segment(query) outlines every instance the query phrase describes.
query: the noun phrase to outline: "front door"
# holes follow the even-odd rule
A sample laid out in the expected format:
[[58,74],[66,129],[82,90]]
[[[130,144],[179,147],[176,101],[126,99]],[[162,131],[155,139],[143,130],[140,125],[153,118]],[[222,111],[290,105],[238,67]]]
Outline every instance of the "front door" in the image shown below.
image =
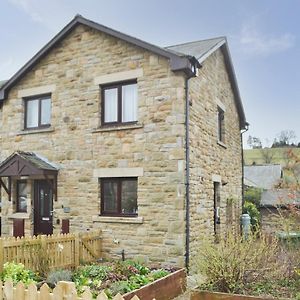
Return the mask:
[[53,217],[52,219],[53,211],[53,195],[52,186],[50,182],[46,180],[35,180],[34,189],[34,235],[43,234],[53,234]]

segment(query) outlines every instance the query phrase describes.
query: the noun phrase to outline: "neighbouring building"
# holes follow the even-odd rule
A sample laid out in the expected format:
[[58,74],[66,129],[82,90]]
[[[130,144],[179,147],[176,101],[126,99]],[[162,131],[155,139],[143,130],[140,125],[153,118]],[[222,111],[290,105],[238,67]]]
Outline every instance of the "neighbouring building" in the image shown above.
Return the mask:
[[256,165],[244,166],[244,180],[245,188],[253,188],[260,189],[261,191],[259,210],[261,215],[260,225],[263,233],[272,234],[288,230],[298,231],[297,211],[300,206],[300,196],[299,192],[286,188],[281,188],[282,181],[284,180],[282,166],[279,164],[267,164],[265,165]]
[[10,79],[0,87],[0,170],[2,235],[16,235],[49,234],[53,232],[84,231],[97,228],[102,230],[104,252],[108,255],[119,256],[123,249],[126,257],[137,257],[182,266],[188,263],[189,256],[195,252],[203,236],[221,235],[225,230],[238,226],[242,197],[242,158],[241,131],[247,124],[226,39],[222,37],[163,48],[148,43],[93,22],[78,15]]

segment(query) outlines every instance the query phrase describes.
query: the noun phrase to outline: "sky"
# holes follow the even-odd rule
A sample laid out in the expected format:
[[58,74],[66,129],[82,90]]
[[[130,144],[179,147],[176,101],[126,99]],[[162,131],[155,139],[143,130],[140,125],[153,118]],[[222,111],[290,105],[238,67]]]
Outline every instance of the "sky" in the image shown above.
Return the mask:
[[293,130],[296,134],[295,142],[300,140],[300,0],[154,0],[148,1],[134,0],[9,0],[0,0],[0,80],[8,79],[69,22],[77,13],[96,22],[160,46],[164,46],[221,36],[227,37],[247,120],[250,124],[249,131],[244,134],[244,142],[250,135],[260,138],[264,146],[269,146],[282,130]]

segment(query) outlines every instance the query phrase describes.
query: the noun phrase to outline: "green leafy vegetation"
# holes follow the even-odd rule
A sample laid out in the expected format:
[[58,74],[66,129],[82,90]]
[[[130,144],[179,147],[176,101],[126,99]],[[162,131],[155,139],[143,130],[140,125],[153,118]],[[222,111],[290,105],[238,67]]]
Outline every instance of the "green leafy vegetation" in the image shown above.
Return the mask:
[[79,293],[82,293],[88,286],[94,296],[99,294],[102,289],[110,299],[118,293],[123,294],[132,291],[167,275],[171,272],[163,269],[156,269],[152,270],[143,264],[134,261],[128,260],[123,262],[119,261],[105,265],[99,265],[95,264],[79,267],[74,273],[72,277],[73,280]]
[[260,213],[258,209],[255,204],[251,203],[252,202],[245,201],[243,209],[243,213],[248,213],[251,218],[251,223],[252,229],[253,231],[257,231],[259,229],[260,223],[260,217],[261,219]]
[[60,281],[73,281],[79,294],[83,293],[88,287],[95,298],[102,290],[105,292],[109,299],[111,299],[118,293],[123,294],[132,291],[167,275],[171,273],[172,269],[168,270],[162,269],[152,269],[140,263],[130,260],[124,261],[111,262],[104,264],[91,264],[78,267],[75,271],[65,270],[64,269],[54,270],[49,272],[46,281],[38,277],[37,274],[32,271],[25,268],[23,264],[9,263],[5,263],[3,272],[1,274],[1,280],[5,281],[9,279],[13,280],[13,284],[17,284],[20,280],[27,286],[32,282],[40,285],[44,282],[46,282],[53,288]]
[[32,271],[28,269],[26,269],[24,265],[20,263],[8,262],[3,265],[3,271],[1,274],[1,280],[5,281],[10,279],[12,280],[14,284],[16,284],[20,281],[22,281],[27,287],[30,283],[38,281],[38,279],[37,275]]
[[263,190],[259,188],[251,187],[249,187],[245,189],[244,197],[245,201],[253,203],[256,207],[259,207],[261,199],[261,197]]

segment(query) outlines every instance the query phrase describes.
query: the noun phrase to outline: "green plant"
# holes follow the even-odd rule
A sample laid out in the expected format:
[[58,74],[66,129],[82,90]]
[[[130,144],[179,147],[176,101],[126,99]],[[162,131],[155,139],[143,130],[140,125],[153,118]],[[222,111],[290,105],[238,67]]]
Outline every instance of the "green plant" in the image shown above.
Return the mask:
[[152,278],[153,277],[154,280],[156,280],[160,278],[164,277],[169,274],[170,274],[170,272],[166,270],[162,269],[159,269],[151,271],[151,273],[149,274]]
[[55,270],[50,272],[47,277],[47,282],[52,284],[55,285],[60,281],[71,281],[72,279],[72,272],[69,270],[65,270],[61,269],[59,270]]
[[242,238],[231,233],[228,233],[226,239],[221,239],[218,245],[204,238],[202,245],[192,263],[194,272],[205,276],[205,288],[216,290],[222,292],[242,292],[250,284],[254,282],[276,279],[284,274],[282,262],[278,258],[278,244],[276,238],[270,241],[264,237],[257,238],[255,235],[251,235],[247,240],[243,240]]
[[80,294],[84,291],[85,287],[88,287],[93,290],[99,290],[102,283],[108,277],[110,270],[111,272],[111,267],[103,265],[100,265],[92,264],[87,266],[79,267],[73,274],[72,279],[75,284],[77,289]]
[[253,203],[256,207],[259,207],[261,199],[262,192],[263,190],[261,188],[249,187],[245,189],[244,195],[244,199],[245,201]]
[[33,282],[35,282],[37,278],[36,274],[32,271],[28,269],[25,269],[25,266],[21,263],[8,262],[3,265],[3,271],[1,274],[1,279],[4,281],[10,279],[12,280],[14,284],[16,284],[20,281],[22,281],[26,286]]
[[243,213],[248,213],[251,218],[251,220],[252,230],[256,231],[255,230],[259,229],[260,221],[261,218],[260,213],[257,207],[251,202],[245,201],[243,209]]

